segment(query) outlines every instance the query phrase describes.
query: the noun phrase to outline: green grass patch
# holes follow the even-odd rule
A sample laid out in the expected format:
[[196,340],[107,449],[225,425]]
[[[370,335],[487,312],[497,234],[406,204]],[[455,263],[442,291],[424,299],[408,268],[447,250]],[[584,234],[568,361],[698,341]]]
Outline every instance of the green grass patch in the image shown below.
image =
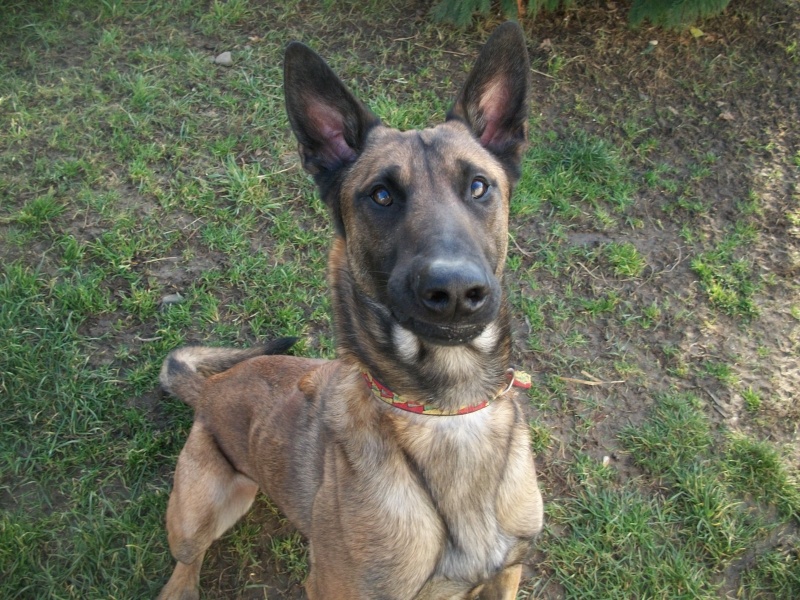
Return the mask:
[[764,598],[791,599],[800,597],[800,543],[795,539],[784,547],[773,549],[757,557],[754,565],[744,573],[740,590],[741,596],[749,600],[758,600]]
[[[777,507],[784,518],[797,518],[797,483],[774,448],[765,442],[757,442],[739,433],[722,440],[723,453],[713,452],[719,444],[697,398],[673,395],[660,398],[646,422],[623,430],[620,440],[635,462],[643,468],[647,482],[660,488],[663,493],[649,496],[631,482],[619,485],[614,470],[580,453],[573,463],[578,485],[574,495],[549,507],[549,528],[566,529],[568,534],[549,535],[545,547],[547,565],[570,598],[717,598],[719,593],[715,575],[782,526],[749,509],[749,503],[757,502],[761,511],[768,506]],[[796,550],[765,553],[742,580],[743,597],[788,598],[786,591],[796,589],[797,559]]]
[[593,298],[583,299],[580,302],[582,309],[590,315],[594,317],[613,312],[619,304],[621,299],[617,293],[612,290],[604,295]]
[[24,205],[15,218],[18,223],[28,228],[36,230],[40,229],[64,212],[66,208],[64,204],[54,197],[54,193],[52,191],[44,195],[37,197]]
[[80,273],[60,281],[17,264],[5,266],[0,281],[0,325],[5,345],[0,362],[0,424],[4,432],[0,445],[0,464],[4,465],[3,487],[15,496],[15,503],[5,507],[0,516],[0,534],[3,538],[0,567],[6,575],[0,582],[0,596],[23,597],[31,590],[46,590],[56,598],[134,596],[153,593],[148,572],[164,565],[163,537],[157,533],[162,519],[155,512],[164,508],[166,497],[157,482],[163,480],[164,457],[175,452],[179,431],[158,431],[125,403],[130,392],[116,367],[91,364],[92,345],[79,331],[89,316],[102,314],[114,308],[99,284]]
[[702,374],[712,377],[724,384],[730,386],[736,385],[738,382],[738,378],[732,366],[728,363],[715,361],[705,361],[701,366],[701,370]]
[[635,187],[628,168],[616,149],[602,139],[577,131],[563,137],[553,132],[532,136],[531,147],[526,154],[521,178],[511,206],[512,218],[516,216],[523,217],[537,212],[542,202],[547,202],[561,215],[569,219],[576,217],[588,208],[602,211],[607,206],[616,212],[632,204]]
[[542,454],[548,449],[552,442],[550,429],[546,424],[539,420],[531,420],[529,424],[530,431],[531,445],[532,449],[535,454]]
[[698,276],[711,304],[727,314],[740,317],[746,320],[750,320],[759,315],[759,309],[753,297],[759,287],[753,282],[752,267],[747,259],[733,259],[726,253],[712,252],[702,253],[691,262],[692,269]]
[[797,479],[797,469],[793,474],[788,468],[777,450],[770,444],[764,441],[755,440],[743,434],[731,434],[726,443],[724,462],[728,481],[735,490],[748,495],[756,501],[777,507],[783,516],[795,519],[800,523],[800,486]]
[[711,304],[725,313],[748,321],[758,316],[759,310],[755,297],[760,288],[752,261],[740,254],[743,248],[754,241],[757,234],[753,228],[745,225],[737,225],[714,249],[701,253],[691,261],[691,268],[696,273]]
[[646,266],[646,260],[632,243],[627,242],[625,243],[608,243],[600,252],[601,258],[608,262],[614,275],[618,277],[631,278],[636,278],[641,276]]
[[549,509],[550,526],[566,527],[570,534],[547,537],[545,565],[552,570],[569,598],[586,599],[628,600],[632,598],[669,598],[691,600],[716,598],[715,587],[710,581],[707,569],[682,543],[674,515],[663,502],[645,495],[632,487],[614,488],[590,484],[582,487],[574,498]]
[[308,545],[298,532],[295,532],[285,536],[277,536],[272,538],[270,544],[270,548],[272,556],[282,567],[281,569],[294,583],[299,584],[303,582],[308,574]]
[[651,473],[658,474],[669,473],[679,465],[686,464],[705,452],[713,444],[708,419],[700,409],[699,400],[693,397],[673,396],[666,396],[659,401],[649,419],[641,425],[627,427],[620,432],[623,444],[630,452],[635,462]]

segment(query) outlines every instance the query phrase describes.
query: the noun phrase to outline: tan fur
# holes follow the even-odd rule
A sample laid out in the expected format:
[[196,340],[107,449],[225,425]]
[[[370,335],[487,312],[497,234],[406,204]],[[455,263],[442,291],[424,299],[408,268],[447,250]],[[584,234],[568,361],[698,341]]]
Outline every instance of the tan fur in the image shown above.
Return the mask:
[[[161,372],[162,387],[194,407],[195,422],[179,458],[167,513],[168,542],[178,565],[158,598],[162,600],[198,599],[199,572],[206,549],[247,511],[259,489],[268,494],[309,541],[311,566],[305,590],[311,600],[513,600],[529,544],[541,529],[543,512],[526,421],[513,391],[500,395],[510,352],[507,306],[500,290],[483,325],[461,339],[458,317],[433,330],[453,339],[426,338],[427,324],[404,326],[394,318],[385,274],[371,267],[375,254],[407,251],[407,239],[390,240],[364,228],[362,197],[391,170],[392,189],[403,189],[405,227],[411,237],[425,230],[423,242],[436,248],[441,223],[443,246],[466,238],[477,262],[499,281],[505,262],[508,206],[514,178],[501,156],[519,156],[519,124],[509,132],[498,128],[518,119],[496,117],[505,109],[480,94],[480,80],[495,63],[519,62],[490,85],[487,93],[505,101],[520,94],[518,80],[527,67],[521,33],[507,25],[476,67],[478,84],[466,87],[458,103],[479,111],[482,123],[472,129],[456,117],[433,129],[404,133],[373,124],[370,115],[356,106],[354,117],[365,121],[362,141],[340,132],[339,104],[354,102],[342,91],[330,107],[303,87],[286,93],[300,115],[292,117],[305,167],[314,175],[341,168],[338,161],[353,162],[320,185],[339,194],[329,202],[346,235],[336,235],[329,257],[329,274],[340,359],[327,361],[271,354],[284,350],[288,342],[280,340],[260,350],[195,347],[181,348],[168,355]],[[437,417],[402,411],[375,398],[361,375],[365,369],[406,397],[448,410],[494,397],[488,407],[466,415]],[[453,189],[469,167],[496,186],[492,202],[465,208],[461,189]],[[309,69],[331,79],[324,67],[315,63]]]
[[[357,365],[280,356],[254,358],[204,381],[196,405],[195,423],[179,459],[167,516],[170,546],[179,564],[160,599],[191,598],[186,588],[196,589],[200,565],[206,548],[247,511],[259,486],[273,498],[311,543],[312,571],[307,586],[309,598],[374,599],[364,581],[383,575],[382,588],[397,598],[466,598],[472,588],[495,574],[505,580],[503,568],[510,558],[518,562],[526,551],[515,537],[531,537],[541,528],[541,498],[536,485],[526,429],[510,396],[481,411],[455,418],[434,418],[398,411],[373,399],[361,378]],[[448,535],[460,547],[458,552],[447,552]],[[320,451],[317,456],[296,456],[301,449]],[[294,468],[288,464],[293,457],[302,461]],[[425,481],[420,481],[420,468],[425,470]]]

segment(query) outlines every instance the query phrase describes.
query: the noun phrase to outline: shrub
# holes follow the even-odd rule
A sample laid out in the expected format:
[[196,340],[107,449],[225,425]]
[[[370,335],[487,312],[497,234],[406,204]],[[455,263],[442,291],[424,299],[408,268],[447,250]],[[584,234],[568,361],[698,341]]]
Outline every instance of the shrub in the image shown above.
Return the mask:
[[[628,16],[630,24],[635,27],[640,25],[646,20],[655,25],[670,29],[683,29],[701,19],[712,17],[723,12],[731,0],[633,0]],[[438,21],[448,21],[460,27],[468,26],[475,15],[488,15],[493,5],[497,6],[503,14],[510,18],[521,18],[523,12],[530,17],[535,17],[540,10],[552,11],[561,8],[568,8],[575,5],[575,0],[483,0],[438,0],[432,9],[433,18]]]
[[655,25],[670,29],[682,29],[701,19],[712,17],[722,13],[731,0],[634,0],[629,13],[629,22],[634,26],[640,25],[644,20],[648,20]]

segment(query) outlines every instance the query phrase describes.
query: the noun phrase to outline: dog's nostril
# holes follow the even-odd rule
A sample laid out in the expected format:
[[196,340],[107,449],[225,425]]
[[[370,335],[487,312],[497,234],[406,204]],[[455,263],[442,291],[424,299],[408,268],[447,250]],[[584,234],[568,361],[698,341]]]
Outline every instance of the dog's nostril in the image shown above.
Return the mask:
[[487,290],[483,287],[473,287],[466,291],[465,296],[467,301],[473,304],[477,304],[481,302],[486,298],[487,294]]
[[426,298],[427,301],[433,304],[440,305],[444,305],[448,304],[450,300],[450,296],[446,291],[442,290],[435,290],[427,293]]

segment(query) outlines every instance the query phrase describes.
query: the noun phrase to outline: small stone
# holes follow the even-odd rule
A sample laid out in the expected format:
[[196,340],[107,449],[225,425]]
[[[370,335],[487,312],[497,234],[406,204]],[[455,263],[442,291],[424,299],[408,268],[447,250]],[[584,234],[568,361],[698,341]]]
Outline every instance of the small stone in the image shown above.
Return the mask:
[[162,307],[183,302],[185,298],[181,294],[177,293],[169,294],[165,296],[161,299],[161,303]]
[[216,56],[214,60],[215,64],[221,65],[222,66],[229,67],[233,65],[233,61],[231,52],[227,51]]

